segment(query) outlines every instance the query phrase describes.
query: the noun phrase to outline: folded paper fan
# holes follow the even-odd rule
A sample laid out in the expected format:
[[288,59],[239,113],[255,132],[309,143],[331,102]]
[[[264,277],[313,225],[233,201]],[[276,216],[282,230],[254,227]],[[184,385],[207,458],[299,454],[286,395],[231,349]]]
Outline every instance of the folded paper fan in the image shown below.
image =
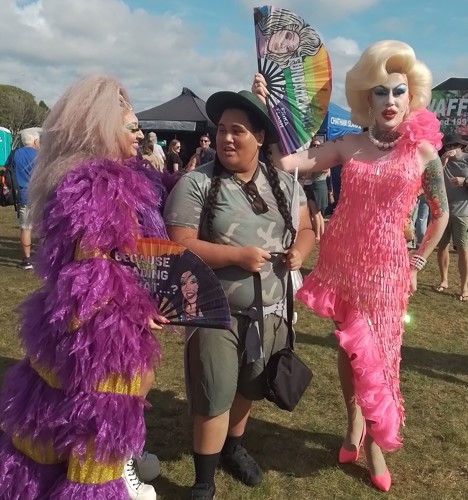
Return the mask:
[[132,267],[138,276],[140,285],[149,290],[152,297],[158,302],[160,314],[169,319],[169,324],[226,329],[231,327],[230,309],[222,286],[210,267],[198,256],[181,245],[171,241],[152,238],[142,238],[137,241],[137,254],[122,254],[114,251],[113,258],[122,264]]
[[271,119],[273,120],[279,133],[281,150],[288,154],[298,150],[308,143],[319,129],[327,112],[331,94],[331,69],[329,57],[318,33],[297,15],[287,10],[269,6],[254,8],[254,17],[258,64],[258,70],[265,77],[269,94],[267,105]]

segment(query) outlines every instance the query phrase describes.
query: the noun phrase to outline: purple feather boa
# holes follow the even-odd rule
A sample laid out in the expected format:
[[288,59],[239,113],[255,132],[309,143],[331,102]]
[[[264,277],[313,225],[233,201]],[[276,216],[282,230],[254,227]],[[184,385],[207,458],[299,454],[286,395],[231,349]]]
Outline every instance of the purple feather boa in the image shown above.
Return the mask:
[[50,465],[44,465],[36,463],[18,451],[11,445],[9,437],[3,433],[0,436],[0,499],[7,500],[44,499],[49,498],[48,493],[56,482],[57,478],[66,474],[66,464]]
[[81,457],[85,457],[89,439],[93,437],[96,459],[105,462],[121,459],[125,461],[128,457],[141,455],[145,439],[146,431],[143,413],[145,403],[142,397],[107,393],[91,393],[79,392],[66,396],[62,390],[49,387],[24,360],[13,367],[5,376],[5,387],[0,400],[2,410],[2,427],[9,435],[18,434],[31,437],[43,443],[52,442],[57,455],[66,457],[73,453]]
[[[0,401],[0,417],[3,430],[9,435],[29,436],[44,443],[51,440],[58,455],[66,457],[72,452],[84,457],[89,439],[93,439],[96,459],[100,461],[113,460],[141,454],[145,440],[144,399],[134,396],[93,392],[96,383],[115,373],[131,379],[137,372],[151,369],[160,354],[159,345],[147,326],[147,321],[156,311],[147,291],[140,287],[131,270],[111,260],[97,258],[75,261],[75,247],[78,240],[83,251],[99,250],[103,255],[114,249],[134,249],[136,236],[168,238],[160,211],[166,195],[163,176],[143,162],[131,161],[126,166],[107,159],[82,164],[69,172],[46,205],[40,231],[41,243],[35,268],[44,281],[43,287],[29,297],[20,308],[22,314],[20,336],[28,357],[7,372]],[[26,481],[24,493],[18,497],[31,499],[42,498],[40,480],[33,477],[42,467],[10,447],[8,440],[0,442],[0,454],[9,456],[8,469],[1,469],[0,488],[8,482],[7,476],[15,478],[8,483],[14,490],[23,487],[17,482]],[[113,481],[104,485],[80,485],[63,480],[49,497],[90,499],[129,498],[122,481]],[[62,389],[50,388],[29,365],[29,358],[55,373]],[[81,322],[75,330],[69,331],[70,323],[76,318]],[[6,498],[16,498],[14,493]]]
[[[40,365],[54,370],[66,391],[89,391],[110,374],[119,373],[131,379],[135,373],[150,370],[159,359],[160,350],[157,341],[147,326],[147,319],[156,313],[155,305],[145,290],[136,283],[131,270],[111,260],[91,259],[66,265],[54,286],[41,289],[23,303],[20,335],[27,355]],[[82,325],[72,332],[67,331],[75,314]]]
[[69,500],[73,499],[82,500],[129,500],[129,495],[123,479],[120,479],[100,484],[83,484],[67,481],[66,478],[61,478],[51,492],[47,498],[50,500]]
[[135,163],[133,168],[105,159],[88,162],[70,171],[56,190],[52,198],[45,206],[43,221],[39,228],[39,236],[44,239],[36,261],[36,271],[45,280],[55,280],[58,272],[67,264],[73,260],[76,241],[81,238],[81,246],[85,251],[99,249],[102,253],[107,253],[114,249],[135,248],[135,236],[168,238],[160,211],[166,192],[162,182],[162,176],[155,171],[147,168],[145,163]]

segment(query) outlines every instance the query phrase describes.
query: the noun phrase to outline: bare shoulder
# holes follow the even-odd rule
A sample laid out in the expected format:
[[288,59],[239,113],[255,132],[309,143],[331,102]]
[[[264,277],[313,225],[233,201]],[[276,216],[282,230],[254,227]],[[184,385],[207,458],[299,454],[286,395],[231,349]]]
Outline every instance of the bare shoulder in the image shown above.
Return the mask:
[[365,133],[361,133],[357,134],[346,134],[342,136],[336,137],[332,139],[331,140],[332,143],[339,144],[347,145],[352,144],[360,144],[364,137],[365,138],[367,134]]
[[331,141],[335,143],[340,155],[342,163],[354,155],[358,151],[362,150],[366,147],[367,139],[367,133],[360,133],[358,134],[347,134],[343,136],[337,137]]
[[439,159],[438,153],[434,146],[430,142],[423,140],[418,146],[418,153],[421,161],[425,166],[428,162]]

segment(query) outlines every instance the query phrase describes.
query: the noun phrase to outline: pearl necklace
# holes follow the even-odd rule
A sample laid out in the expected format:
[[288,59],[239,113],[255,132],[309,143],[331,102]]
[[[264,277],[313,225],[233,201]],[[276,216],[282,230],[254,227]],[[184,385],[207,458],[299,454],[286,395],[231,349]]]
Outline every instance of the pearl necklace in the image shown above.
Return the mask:
[[377,147],[381,149],[390,149],[394,147],[396,143],[402,139],[402,135],[400,135],[390,142],[383,142],[376,139],[373,132],[374,132],[374,126],[370,126],[368,130],[368,133],[370,141]]

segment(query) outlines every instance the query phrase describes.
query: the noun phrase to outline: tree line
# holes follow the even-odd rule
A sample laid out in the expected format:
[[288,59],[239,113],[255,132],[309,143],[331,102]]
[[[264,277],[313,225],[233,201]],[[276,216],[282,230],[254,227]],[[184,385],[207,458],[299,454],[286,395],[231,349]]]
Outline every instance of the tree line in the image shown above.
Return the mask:
[[14,146],[19,139],[19,131],[26,128],[33,127],[40,127],[42,124],[49,110],[48,106],[42,100],[37,103],[34,96],[28,92],[15,86],[0,84],[0,126],[7,128],[12,132],[13,144]]

